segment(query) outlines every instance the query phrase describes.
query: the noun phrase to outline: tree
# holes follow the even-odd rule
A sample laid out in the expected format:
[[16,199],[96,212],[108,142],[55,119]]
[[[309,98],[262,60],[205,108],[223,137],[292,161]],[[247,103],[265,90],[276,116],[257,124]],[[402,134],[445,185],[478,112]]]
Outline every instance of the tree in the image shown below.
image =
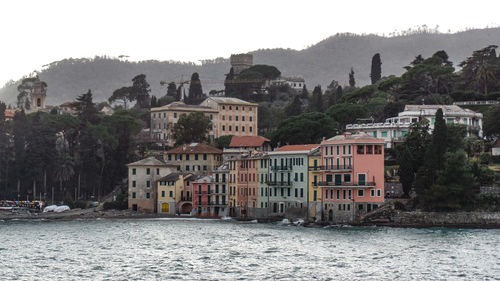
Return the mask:
[[132,79],[133,84],[131,88],[132,90],[132,96],[136,97],[137,102],[136,107],[141,108],[150,108],[150,87],[149,83],[146,80],[146,75],[142,74],[139,74]]
[[311,98],[309,102],[309,106],[308,111],[311,112],[323,112],[323,97],[321,87],[320,85],[319,85],[314,88]]
[[214,139],[214,146],[220,149],[229,148],[231,141],[233,136],[231,135],[225,135],[227,136],[223,136]]
[[274,147],[276,145],[318,143],[324,138],[328,138],[337,134],[340,130],[338,123],[333,120],[326,114],[319,112],[311,112],[291,117],[285,120],[278,125],[278,129],[269,135]]
[[119,100],[123,103],[124,109],[127,109],[127,103],[132,101],[136,99],[133,95],[133,91],[131,87],[123,87],[114,91],[112,95],[108,100],[110,104],[111,104],[117,100]]
[[496,53],[497,45],[491,45],[479,50],[474,51],[471,57],[468,58],[459,64],[462,68],[460,75],[461,80],[460,85],[461,88],[466,89],[480,91],[487,97],[489,90],[499,90],[500,86],[499,82],[500,76],[500,58],[497,57]]
[[171,97],[177,101],[180,101],[176,99],[177,97],[177,88],[175,82],[170,82],[169,84],[168,82],[167,93],[166,95],[169,97]]
[[285,109],[286,115],[289,117],[299,115],[302,113],[302,103],[300,99],[299,95],[296,95],[293,100]]
[[190,83],[189,88],[189,90],[187,98],[185,101],[186,104],[199,104],[202,102],[205,97],[203,93],[202,88],[201,81],[200,81],[198,73],[196,73],[196,72],[192,74]]
[[177,145],[179,145],[194,142],[202,142],[206,140],[206,136],[211,129],[212,125],[210,119],[200,112],[193,112],[188,115],[182,114],[179,119],[177,123],[173,126],[172,133]]
[[484,127],[484,135],[490,138],[494,138],[500,136],[500,105],[493,105],[495,106],[491,106],[487,113],[485,114],[484,123],[483,127]]
[[91,90],[90,89],[84,94],[79,96],[76,100],[77,115],[82,123],[86,123],[87,122],[91,124],[95,124],[99,121],[97,108],[93,102],[93,98]]
[[436,113],[434,128],[432,135],[432,153],[434,162],[433,168],[438,169],[444,162],[445,158],[445,154],[447,150],[447,144],[448,146],[447,140],[448,138],[446,122],[443,116],[443,112],[441,108],[439,108]]
[[[62,152],[64,153],[61,153],[57,156],[56,163],[54,171],[54,177],[58,182],[59,180],[59,192],[61,192],[65,195],[65,189],[63,189],[63,182],[65,182],[71,179],[71,178],[75,173],[74,168],[74,164],[73,160],[69,154]],[[52,202],[54,202],[54,190],[52,190]]]
[[371,83],[374,84],[380,80],[381,78],[381,62],[380,55],[381,54],[377,53],[372,57],[371,69],[371,73],[370,75],[371,79]]
[[343,129],[347,124],[355,123],[356,120],[360,118],[364,118],[368,117],[367,112],[364,106],[360,104],[355,104],[343,103],[341,104],[337,104],[329,108],[326,112],[330,117],[338,122]]
[[28,122],[24,110],[16,112],[14,116],[13,128],[14,138],[15,165],[15,172],[17,180],[17,199],[20,200],[22,192],[24,195],[24,181],[26,178],[27,167],[26,164],[26,136],[28,132]]
[[413,159],[409,149],[405,145],[402,148],[402,153],[398,153],[397,158],[399,165],[399,171],[400,181],[402,185],[405,196],[409,196],[415,176],[415,172],[412,165],[413,163]]
[[[8,177],[8,167],[11,155],[11,150],[9,146],[10,141],[9,138],[6,120],[5,119],[5,114],[6,106],[4,102],[0,102],[0,197],[3,193],[4,198],[7,198],[8,190],[7,191]],[[2,187],[5,187],[5,189],[2,193]]]
[[355,83],[356,85],[354,74],[355,74],[353,69],[351,66],[351,69],[349,73],[349,83],[350,87],[355,87]]

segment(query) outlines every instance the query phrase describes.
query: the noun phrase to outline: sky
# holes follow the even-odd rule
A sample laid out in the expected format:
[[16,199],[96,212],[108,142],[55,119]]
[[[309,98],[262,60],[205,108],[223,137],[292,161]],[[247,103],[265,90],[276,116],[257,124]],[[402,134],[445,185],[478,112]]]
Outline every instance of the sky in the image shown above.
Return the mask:
[[60,0],[8,0],[0,2],[0,86],[12,79],[16,80],[52,62],[67,58],[93,57],[97,55],[118,56],[127,54],[129,60],[145,60],[150,59],[200,62],[200,60],[221,57],[229,57],[231,53],[242,53],[265,48],[288,48],[300,50],[338,33],[348,32],[357,34],[368,33],[387,35],[397,30],[401,31],[424,25],[433,28],[437,27],[442,32],[454,32],[471,28],[500,27],[500,1],[430,0],[409,1],[337,0],[323,1],[269,0],[233,1],[183,0],[160,1],[146,0],[139,1],[119,0]]

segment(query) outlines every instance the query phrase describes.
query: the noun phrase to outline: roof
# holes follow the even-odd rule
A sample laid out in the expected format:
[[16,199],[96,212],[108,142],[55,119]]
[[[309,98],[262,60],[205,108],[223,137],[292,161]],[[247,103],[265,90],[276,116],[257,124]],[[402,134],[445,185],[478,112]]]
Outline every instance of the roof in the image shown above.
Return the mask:
[[69,101],[70,102],[66,102],[58,106],[61,107],[77,107],[78,105],[78,103],[77,102],[73,102]]
[[216,102],[216,103],[225,104],[248,105],[253,105],[258,106],[258,104],[245,101],[237,98],[229,97],[210,97],[206,99],[210,99]]
[[174,111],[172,110],[179,111],[194,111],[209,112],[218,113],[218,111],[208,106],[194,105],[185,104],[184,102],[180,101],[176,102],[173,102],[167,105],[161,107],[157,107],[151,108],[151,112],[164,111],[169,111],[167,110]]
[[334,142],[335,143],[340,143],[343,141],[345,141],[349,143],[385,143],[385,141],[386,140],[377,138],[372,135],[365,132],[360,131],[355,133],[354,134],[349,132],[339,135],[337,135],[331,138],[322,141],[321,144]]
[[224,152],[223,151],[215,147],[202,143],[192,143],[188,145],[183,145],[179,146],[167,151],[167,154],[196,154],[201,153],[201,154],[205,153],[212,154],[221,154]]
[[276,150],[276,152],[298,151],[311,151],[311,150],[320,146],[319,144],[303,144],[299,145],[288,145],[281,147]]
[[4,113],[5,118],[14,118],[15,114],[15,111],[7,110],[5,110]]
[[270,140],[264,137],[260,136],[233,136],[231,140],[230,147],[258,147],[262,146],[265,142],[270,142]]
[[281,77],[285,80],[291,82],[305,82],[304,78],[300,77]]
[[154,157],[150,157],[143,159],[126,165],[129,166],[178,166],[170,163],[166,163],[157,159]]
[[184,180],[185,180],[193,176],[194,175],[190,173],[174,172],[175,173],[171,173],[166,176],[163,177],[158,180],[159,181],[164,181],[169,182],[176,181],[178,180],[180,176],[184,176]]

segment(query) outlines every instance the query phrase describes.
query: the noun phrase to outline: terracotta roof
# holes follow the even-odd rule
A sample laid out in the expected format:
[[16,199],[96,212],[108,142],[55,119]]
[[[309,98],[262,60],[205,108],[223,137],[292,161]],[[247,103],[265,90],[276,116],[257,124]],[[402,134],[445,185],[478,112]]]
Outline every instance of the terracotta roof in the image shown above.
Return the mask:
[[255,103],[252,103],[241,99],[230,97],[210,97],[206,99],[210,99],[214,101],[219,104],[224,104],[243,105],[253,105],[257,106],[259,104]]
[[275,151],[278,151],[276,152],[293,151],[309,151],[320,146],[319,144],[305,144],[301,145],[288,145],[281,147]]
[[224,152],[223,151],[215,147],[202,143],[190,143],[192,144],[188,144],[179,146],[167,151],[167,154],[198,154],[202,153],[215,154],[221,154]]
[[173,102],[167,105],[161,107],[157,107],[151,108],[151,112],[164,111],[170,110],[171,111],[187,111],[191,112],[195,111],[208,112],[218,113],[218,111],[210,107],[198,105],[193,105],[185,104],[184,102],[180,101],[178,102]]
[[7,118],[14,118],[15,114],[15,113],[14,111],[6,110],[5,109],[4,116]]
[[230,147],[258,147],[262,146],[264,142],[270,142],[270,140],[264,137],[260,136],[233,136],[231,140]]

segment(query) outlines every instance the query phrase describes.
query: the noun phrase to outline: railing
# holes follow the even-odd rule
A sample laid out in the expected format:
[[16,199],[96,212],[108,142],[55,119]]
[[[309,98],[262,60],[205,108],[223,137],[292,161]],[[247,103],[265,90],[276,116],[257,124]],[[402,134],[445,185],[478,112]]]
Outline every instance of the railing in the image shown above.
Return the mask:
[[339,183],[333,182],[320,181],[318,184],[320,185],[318,186],[337,187],[373,187],[377,184],[374,182],[365,182],[364,184],[356,183],[351,183],[343,182]]
[[284,166],[278,165],[276,166],[271,166],[271,170],[274,171],[285,171],[292,170],[292,167],[288,165],[282,165]]
[[269,186],[284,187],[288,187],[292,186],[292,185],[291,181],[268,181],[265,183]]
[[181,201],[192,201],[192,197],[181,197]]
[[350,170],[352,169],[352,165],[330,165],[326,166],[319,166],[321,171],[335,171],[346,170]]

